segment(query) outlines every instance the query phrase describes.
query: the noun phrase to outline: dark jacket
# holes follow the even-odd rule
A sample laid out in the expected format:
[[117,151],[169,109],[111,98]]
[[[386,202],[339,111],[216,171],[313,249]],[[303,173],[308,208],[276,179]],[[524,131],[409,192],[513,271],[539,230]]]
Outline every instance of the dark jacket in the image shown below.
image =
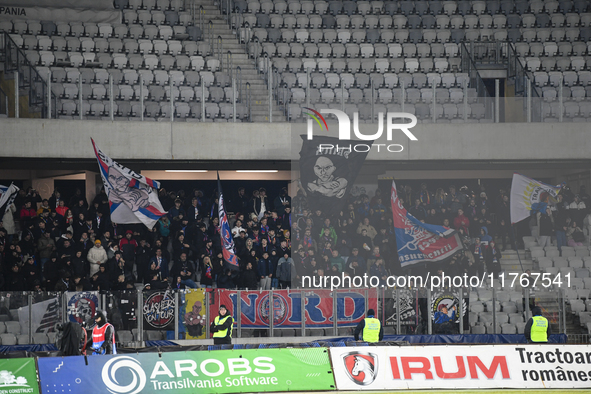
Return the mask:
[[[231,343],[231,332],[230,328],[232,327],[234,321],[231,315],[223,324],[215,325],[215,321],[211,323],[210,330],[212,334],[218,331],[228,330],[226,337],[220,338],[214,338],[214,344],[227,344]],[[223,318],[220,316],[220,320]]]

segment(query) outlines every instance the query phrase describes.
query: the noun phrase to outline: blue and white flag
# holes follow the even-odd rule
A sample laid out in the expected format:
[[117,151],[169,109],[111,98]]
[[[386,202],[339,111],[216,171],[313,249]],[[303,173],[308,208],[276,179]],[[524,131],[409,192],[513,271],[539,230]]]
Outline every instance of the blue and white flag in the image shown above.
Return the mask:
[[510,206],[511,220],[512,224],[520,221],[529,217],[532,211],[545,213],[549,202],[557,202],[557,196],[561,189],[560,186],[552,186],[525,176],[515,172],[513,175],[511,190]]
[[442,226],[423,223],[407,212],[398,198],[394,180],[392,183],[391,200],[393,216],[393,221],[399,260],[401,267],[405,267],[422,262],[440,261],[451,257],[457,252],[463,249],[463,245],[456,231]]
[[224,205],[224,198],[218,172],[218,180],[219,202],[218,206],[219,220],[220,232],[223,258],[229,268],[235,270],[239,269],[238,259],[235,253],[235,247],[233,238]]
[[151,230],[160,217],[166,214],[158,198],[157,190],[160,186],[159,182],[150,179],[138,174],[131,170],[119,164],[106,155],[99,149],[95,145],[94,140],[91,139],[95,153],[99,166],[100,172],[109,201],[111,217],[112,222],[120,224],[142,223]]

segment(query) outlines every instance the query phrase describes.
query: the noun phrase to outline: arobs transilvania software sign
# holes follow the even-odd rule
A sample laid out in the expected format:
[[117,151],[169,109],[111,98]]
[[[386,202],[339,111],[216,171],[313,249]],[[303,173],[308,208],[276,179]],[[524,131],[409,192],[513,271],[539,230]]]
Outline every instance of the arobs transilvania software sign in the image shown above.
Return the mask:
[[105,393],[117,394],[160,393],[190,394],[197,393],[228,393],[278,391],[334,390],[334,380],[326,347],[311,349],[273,349],[201,352],[146,353],[108,356],[93,356],[87,358],[87,365],[83,356],[60,358],[39,358],[38,364],[42,393],[54,393],[56,388],[72,394]]
[[447,388],[452,389],[493,388],[591,388],[591,346],[546,345],[427,346],[409,347],[365,347],[331,348],[330,352],[338,390],[375,390]]
[[[319,151],[334,150],[347,150],[361,153],[370,151],[398,153],[404,150],[403,145],[389,142],[393,141],[395,132],[399,133],[402,132],[410,141],[418,141],[417,137],[409,130],[417,125],[417,119],[414,115],[409,113],[389,112],[385,115],[382,113],[378,113],[378,120],[377,131],[372,134],[364,134],[360,131],[359,124],[359,116],[358,111],[354,113],[353,123],[345,112],[334,109],[321,109],[319,112],[311,108],[305,108],[311,118],[307,120],[307,140],[313,140],[313,134],[314,122],[323,130],[329,131],[328,125],[323,114],[332,114],[337,118],[338,124],[338,138],[344,144],[332,144],[320,143],[318,147]],[[382,137],[384,133],[384,121],[386,125],[385,128],[386,138],[389,143],[375,143],[374,141]],[[351,143],[353,137],[361,141]],[[408,119],[411,122],[399,122],[404,119]],[[336,134],[330,130],[330,135]]]

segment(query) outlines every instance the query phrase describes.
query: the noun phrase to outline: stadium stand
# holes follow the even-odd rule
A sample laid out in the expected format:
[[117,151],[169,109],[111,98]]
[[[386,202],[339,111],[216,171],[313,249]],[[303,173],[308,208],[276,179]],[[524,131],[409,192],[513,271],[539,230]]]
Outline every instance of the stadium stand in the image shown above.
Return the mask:
[[[143,95],[145,118],[205,121],[228,121],[233,113],[231,82],[236,79],[236,115],[239,121],[269,120],[267,83],[271,80],[275,105],[274,120],[303,120],[302,108],[308,106],[343,109],[349,114],[359,109],[361,121],[369,121],[387,107],[414,113],[422,122],[490,122],[492,100],[473,65],[491,64],[516,65],[517,77],[531,80],[536,109],[544,121],[588,121],[591,117],[591,60],[588,43],[591,39],[591,14],[586,2],[525,1],[519,2],[477,1],[289,1],[269,2],[221,1],[218,8],[210,0],[146,2],[117,2],[113,5],[121,10],[122,24],[24,20],[2,21],[0,26],[46,81],[50,72],[59,118],[111,119],[110,79],[113,85],[113,118],[136,120],[143,118],[137,110]],[[524,83],[516,80],[515,97],[526,95]]]

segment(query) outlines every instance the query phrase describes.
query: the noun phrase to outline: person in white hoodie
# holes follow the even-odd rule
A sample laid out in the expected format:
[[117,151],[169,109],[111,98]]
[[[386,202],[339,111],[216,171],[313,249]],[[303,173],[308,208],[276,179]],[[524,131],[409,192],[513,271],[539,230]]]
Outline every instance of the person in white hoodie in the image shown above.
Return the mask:
[[3,227],[6,229],[8,237],[9,242],[11,242],[13,237],[16,233],[16,228],[13,214],[16,212],[16,208],[14,204],[11,204],[4,214],[4,215],[1,220],[2,220]]
[[100,240],[96,240],[94,247],[89,250],[87,255],[87,259],[90,264],[90,277],[92,277],[95,273],[99,271],[100,264],[106,263],[107,259],[108,259],[107,254],[105,250],[102,246]]

